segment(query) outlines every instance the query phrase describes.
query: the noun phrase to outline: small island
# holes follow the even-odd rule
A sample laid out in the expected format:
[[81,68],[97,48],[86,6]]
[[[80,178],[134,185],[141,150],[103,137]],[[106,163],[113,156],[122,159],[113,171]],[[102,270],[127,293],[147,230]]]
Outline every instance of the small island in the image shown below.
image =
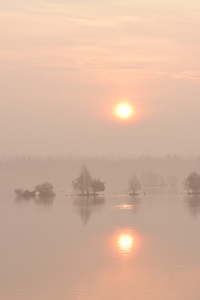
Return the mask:
[[137,192],[141,189],[141,185],[139,179],[135,176],[137,175],[133,175],[129,180],[128,183],[128,187],[129,195],[131,196],[135,196],[139,194]]
[[187,190],[188,195],[199,195],[200,193],[200,174],[197,173],[197,172],[193,172],[189,174],[187,178],[184,179],[183,185],[185,190]]
[[88,168],[84,165],[81,170],[79,175],[72,183],[72,187],[73,187],[75,191],[79,192],[78,196],[97,196],[99,192],[103,192],[105,189],[105,183],[100,180],[99,178],[95,179],[93,179]]
[[53,190],[53,186],[51,183],[45,182],[42,184],[40,184],[34,187],[34,188],[32,191],[26,190],[21,189],[23,188],[15,189],[15,193],[17,197],[17,198],[21,198],[28,199],[34,198],[37,196],[41,198],[48,197],[54,197],[55,195],[54,191]]

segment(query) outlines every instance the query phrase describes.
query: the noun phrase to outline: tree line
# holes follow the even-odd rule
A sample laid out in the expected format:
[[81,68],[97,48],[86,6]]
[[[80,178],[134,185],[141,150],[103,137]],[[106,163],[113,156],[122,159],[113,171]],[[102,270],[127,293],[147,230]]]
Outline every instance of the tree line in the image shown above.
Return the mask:
[[[81,170],[79,176],[75,179],[74,179],[72,183],[72,187],[80,194],[78,195],[87,196],[92,195],[96,195],[100,192],[103,192],[105,189],[105,183],[98,178],[93,178],[90,173],[90,172],[86,166],[84,165]],[[135,176],[137,175],[134,175],[129,179],[127,189],[129,191],[130,195],[136,195],[139,190],[141,189],[141,185],[139,179]]]
[[[88,196],[92,195],[94,196],[101,192],[105,192],[105,183],[99,178],[93,178],[88,168],[84,164],[77,178],[72,181],[72,186],[75,191],[81,196]],[[15,190],[17,197],[21,197],[28,198],[35,197],[36,195],[40,197],[51,197],[55,196],[53,189],[53,184],[46,182],[35,186],[32,191],[20,189]],[[184,179],[183,184],[184,189],[187,190],[188,194],[200,194],[200,175],[196,172],[192,172]],[[129,195],[137,195],[142,186],[139,180],[136,175],[132,175],[130,179],[128,180],[127,185],[127,190],[129,193]],[[175,185],[176,181],[175,177],[171,177],[171,185]],[[152,173],[147,173],[149,178],[155,178],[155,176],[152,177]],[[143,175],[144,177],[144,172]]]
[[[92,178],[90,172],[86,166],[84,165],[81,170],[79,175],[72,183],[72,187],[82,195],[97,195],[97,193],[102,192],[105,190],[105,183],[100,180],[101,179]],[[200,193],[200,175],[196,172],[192,172],[184,179],[183,183],[183,187],[187,190],[188,194],[196,194]],[[129,195],[137,195],[138,191],[141,190],[142,185],[136,175],[132,175],[130,179],[128,180],[127,185],[127,190],[129,193]],[[170,187],[171,186],[176,186],[177,182],[177,178],[174,176],[169,176]],[[156,174],[150,172],[146,174],[149,178],[156,178]],[[144,172],[142,176],[145,176]]]

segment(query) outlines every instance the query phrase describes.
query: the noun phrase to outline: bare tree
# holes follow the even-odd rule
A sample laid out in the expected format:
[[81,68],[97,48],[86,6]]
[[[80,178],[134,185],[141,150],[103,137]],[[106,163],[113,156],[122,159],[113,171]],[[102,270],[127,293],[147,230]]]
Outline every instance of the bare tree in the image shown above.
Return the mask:
[[130,193],[130,195],[136,195],[139,190],[141,189],[141,185],[139,180],[138,179],[134,174],[129,180],[128,183],[128,190]]
[[90,187],[94,195],[95,194],[98,192],[101,192],[105,190],[105,183],[103,182],[99,179],[93,179],[90,184]]
[[72,185],[72,187],[77,191],[82,193],[80,194],[84,194],[85,193],[85,189],[83,177],[82,173],[80,173],[80,174],[77,178],[73,180]]
[[83,194],[89,195],[90,185],[92,181],[92,178],[89,171],[85,165],[84,164],[81,170],[80,174],[72,183],[72,187],[76,190],[80,192]]
[[84,183],[86,193],[88,196],[89,192],[90,186],[92,179],[91,175],[88,169],[85,165],[83,165],[82,170],[82,172]]
[[191,190],[191,193],[196,194],[200,193],[200,174],[199,174],[196,172],[192,172],[184,181],[183,185],[184,187],[188,192],[188,194]]

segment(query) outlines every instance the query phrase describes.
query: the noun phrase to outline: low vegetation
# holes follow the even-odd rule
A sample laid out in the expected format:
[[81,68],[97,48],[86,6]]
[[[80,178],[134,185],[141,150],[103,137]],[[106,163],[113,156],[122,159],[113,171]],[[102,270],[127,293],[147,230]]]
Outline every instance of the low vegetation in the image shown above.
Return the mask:
[[39,197],[51,196],[55,196],[55,194],[53,190],[53,185],[51,183],[45,182],[45,183],[38,185],[35,187],[35,192],[37,192]]
[[38,185],[32,190],[34,191],[24,190],[20,188],[21,189],[17,189],[16,188],[15,193],[18,198],[26,198],[24,199],[35,198],[37,194],[38,197],[51,197],[55,196],[53,189],[53,185],[47,182],[44,183],[39,185]]
[[21,189],[17,189],[16,188],[15,193],[17,196],[18,197],[22,197],[27,199],[30,198],[35,198],[36,194],[35,195],[35,191],[24,190],[20,188]]
[[188,194],[200,194],[200,174],[197,173],[197,172],[194,172],[190,173],[188,177],[185,180],[184,178],[184,182],[183,185],[186,190],[187,190]]

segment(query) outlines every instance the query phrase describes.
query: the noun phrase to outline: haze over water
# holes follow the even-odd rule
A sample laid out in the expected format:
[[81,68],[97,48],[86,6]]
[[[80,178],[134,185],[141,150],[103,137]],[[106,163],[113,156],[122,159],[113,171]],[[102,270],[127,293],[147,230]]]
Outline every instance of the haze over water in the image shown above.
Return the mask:
[[[0,129],[1,143],[0,154],[23,155],[51,155],[55,154],[96,155],[164,155],[168,154],[187,155],[198,155],[200,147],[197,130],[200,126],[199,112],[200,108],[200,57],[200,11],[199,0],[186,1],[180,0],[119,1],[73,0],[50,0],[44,1],[34,0],[0,0],[0,65],[1,109],[0,113],[1,125]],[[127,102],[133,106],[135,113],[129,122],[123,122],[113,115],[113,111],[120,102]]]
[[47,202],[31,200],[15,200],[8,192],[1,196],[0,209],[0,221],[1,252],[0,261],[1,268],[0,281],[0,294],[2,299],[9,300],[46,300],[67,299],[100,300],[105,299],[114,300],[149,299],[199,300],[200,291],[199,283],[200,269],[200,260],[199,255],[200,247],[199,236],[200,214],[200,199],[190,200],[183,195],[167,195],[163,194],[142,196],[134,198],[126,196],[111,196],[88,198],[57,196],[53,201]]
[[0,123],[0,269],[0,300],[200,300],[200,234],[200,141],[199,137],[200,119],[200,0],[144,0],[99,0],[0,0]]

